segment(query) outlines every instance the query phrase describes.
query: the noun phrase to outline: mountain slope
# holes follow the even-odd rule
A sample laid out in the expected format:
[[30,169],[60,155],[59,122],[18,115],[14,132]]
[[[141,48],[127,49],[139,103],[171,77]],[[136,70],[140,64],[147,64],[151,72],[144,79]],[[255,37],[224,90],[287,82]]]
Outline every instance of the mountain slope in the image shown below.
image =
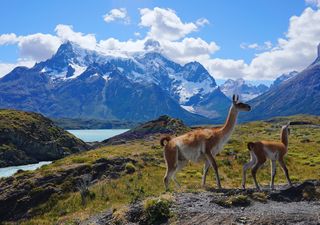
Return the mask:
[[[56,54],[46,61],[38,63],[32,68],[18,67],[0,80],[0,107],[18,109],[39,112],[54,118],[72,118],[113,119],[136,121],[144,121],[152,119],[164,114],[179,118],[188,124],[201,123],[207,123],[211,121],[207,118],[193,113],[201,114],[211,118],[218,119],[226,113],[230,101],[221,92],[212,77],[200,63],[192,62],[182,66],[166,58],[158,52],[137,53],[131,56],[121,57],[107,56],[95,51],[85,50],[73,43],[68,42],[61,45]],[[200,103],[204,101],[211,102],[210,106]]]
[[299,73],[297,71],[293,71],[288,73],[283,74],[276,78],[276,80],[271,84],[270,88],[272,88],[276,87],[280,85],[287,80],[292,78]]
[[318,50],[318,57],[309,67],[297,74],[292,78],[284,82],[279,86],[271,89],[267,92],[249,102],[252,107],[252,113],[242,116],[246,120],[265,119],[274,116],[278,116],[300,114],[307,114],[320,115],[320,44]]

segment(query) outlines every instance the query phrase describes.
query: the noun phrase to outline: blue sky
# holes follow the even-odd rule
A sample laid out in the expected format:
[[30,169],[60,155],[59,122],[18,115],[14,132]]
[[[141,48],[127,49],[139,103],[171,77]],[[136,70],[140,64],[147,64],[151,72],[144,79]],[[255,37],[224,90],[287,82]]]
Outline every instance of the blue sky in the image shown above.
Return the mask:
[[[18,64],[28,64],[45,59],[52,53],[46,52],[32,52],[32,48],[37,49],[37,41],[41,49],[44,43],[49,43],[51,52],[55,50],[60,42],[56,40],[48,40],[44,37],[35,37],[29,35],[38,34],[56,36],[63,41],[70,37],[60,33],[79,32],[84,36],[91,34],[97,43],[103,40],[109,40],[105,47],[110,49],[110,37],[120,42],[126,42],[131,39],[133,45],[138,46],[141,41],[150,38],[159,40],[167,57],[176,59],[180,63],[196,60],[204,64],[213,76],[219,79],[236,78],[242,77],[251,80],[271,80],[282,72],[289,72],[293,70],[300,70],[311,62],[316,53],[316,44],[320,42],[317,36],[319,28],[315,24],[320,16],[317,0],[239,0],[235,1],[209,0],[186,1],[170,0],[153,1],[149,0],[96,0],[86,1],[82,0],[29,1],[5,0],[0,2],[0,73]],[[170,38],[170,31],[166,37],[159,36],[164,28],[163,35],[169,28],[175,29],[176,24],[171,27],[161,25],[166,22],[165,17],[172,18],[171,22],[177,22],[177,26],[182,28],[172,32],[183,32],[176,38]],[[300,60],[296,58],[288,60],[283,59],[289,55],[291,56],[298,47],[292,47],[293,44],[299,44],[306,48],[306,55],[300,53]],[[105,14],[112,15],[111,9],[119,9],[125,13],[125,17],[116,17],[107,22],[104,20]],[[175,55],[174,45],[179,47],[182,42],[185,49],[180,55]],[[309,46],[305,46],[302,33],[310,32]],[[65,31],[66,27],[61,28],[59,37],[56,29],[59,24],[71,27],[72,31]],[[306,32],[302,30],[309,23],[316,27]],[[273,64],[261,64],[264,58],[268,61],[278,61]],[[183,52],[189,52],[189,56],[184,56]],[[284,40],[288,43],[279,42],[279,38]],[[176,21],[174,15],[179,19],[181,24]],[[202,49],[196,49],[197,45],[201,45]],[[146,17],[142,23],[143,12]],[[294,18],[298,18],[298,22],[294,22]],[[264,57],[256,57],[260,53]],[[188,45],[194,46],[188,50]],[[141,11],[146,8],[150,11]],[[13,36],[8,38],[9,33]]]

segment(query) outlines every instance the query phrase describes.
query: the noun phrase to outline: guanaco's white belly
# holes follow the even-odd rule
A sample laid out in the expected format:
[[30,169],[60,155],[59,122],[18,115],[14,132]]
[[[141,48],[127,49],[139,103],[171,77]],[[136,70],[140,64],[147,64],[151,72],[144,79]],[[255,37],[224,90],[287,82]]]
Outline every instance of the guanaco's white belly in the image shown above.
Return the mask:
[[182,154],[185,159],[188,160],[195,162],[198,162],[205,159],[205,154],[204,156],[205,150],[205,145],[204,143],[200,143],[197,145],[193,146],[189,146],[184,144],[180,142],[178,142],[177,145],[179,154]]
[[278,155],[279,155],[278,151],[272,151],[269,149],[264,147],[264,150],[266,157],[272,160],[276,160],[278,159]]

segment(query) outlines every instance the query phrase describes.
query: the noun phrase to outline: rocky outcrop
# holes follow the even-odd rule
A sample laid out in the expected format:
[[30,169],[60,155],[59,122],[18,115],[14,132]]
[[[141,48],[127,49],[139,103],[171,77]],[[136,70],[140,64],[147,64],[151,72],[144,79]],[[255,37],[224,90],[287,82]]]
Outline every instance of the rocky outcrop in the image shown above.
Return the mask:
[[60,196],[69,192],[78,191],[78,187],[84,176],[89,176],[90,178],[89,185],[102,178],[107,179],[116,179],[123,173],[129,173],[133,172],[126,169],[127,163],[136,163],[136,161],[128,158],[120,158],[108,159],[100,158],[92,164],[76,164],[57,171],[54,173],[43,175],[39,175],[42,173],[28,173],[18,174],[14,176],[0,180],[0,221],[17,220],[17,219],[26,218],[37,214],[36,207],[41,204],[47,202],[53,195]]
[[61,128],[57,127],[51,120],[39,114],[14,110],[0,109],[0,167],[19,165],[24,164],[35,163],[41,161],[49,161],[58,159],[70,154],[86,150],[89,148],[87,144]]
[[181,120],[169,117],[170,116],[164,115],[158,118],[158,119],[147,122],[132,129],[126,132],[108,139],[104,140],[102,143],[106,145],[115,144],[119,144],[124,143],[127,141],[142,139],[158,134],[179,134],[184,133],[190,130],[190,128],[184,124]]
[[[188,225],[201,224],[299,224],[319,224],[320,220],[319,214],[320,208],[320,181],[310,180],[286,189],[282,189],[272,192],[268,189],[257,193],[255,189],[242,190],[238,189],[209,190],[204,192],[186,193],[179,192],[174,195],[172,204],[169,205],[171,213],[167,214],[163,213],[165,210],[164,203],[156,212],[152,210],[153,216],[161,216],[168,215],[162,222],[158,219],[156,224],[168,224],[167,221],[170,217],[174,224]],[[128,206],[121,224],[155,224],[146,219],[145,211],[145,206],[141,202],[137,202]],[[119,220],[110,210],[100,214],[96,215],[81,223],[82,225],[93,224],[97,225],[106,224],[115,224]],[[158,200],[154,202],[159,205],[162,200]]]

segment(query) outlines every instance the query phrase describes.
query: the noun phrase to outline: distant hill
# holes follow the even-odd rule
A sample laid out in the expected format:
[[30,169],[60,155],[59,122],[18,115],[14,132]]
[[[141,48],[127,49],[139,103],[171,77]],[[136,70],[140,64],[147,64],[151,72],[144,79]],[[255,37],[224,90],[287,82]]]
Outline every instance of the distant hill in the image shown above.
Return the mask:
[[283,116],[299,114],[305,114],[320,115],[320,44],[318,47],[318,57],[311,65],[291,78],[283,82],[278,86],[272,88],[268,91],[260,96],[250,101],[249,103],[252,107],[252,111],[243,116],[242,119],[247,120],[253,120],[264,119],[276,116]]
[[80,151],[87,150],[88,146],[84,142],[62,129],[58,127],[49,119],[39,114],[13,110],[0,109],[0,167],[12,166],[17,165],[35,163],[41,161],[46,161],[55,160]]
[[114,144],[119,144],[124,143],[128,141],[140,139],[144,139],[153,135],[160,134],[175,134],[175,135],[184,133],[191,130],[192,129],[185,125],[182,121],[178,119],[172,118],[166,115],[163,115],[156,119],[142,124],[126,132],[110,138],[103,141],[103,143],[107,145]]

